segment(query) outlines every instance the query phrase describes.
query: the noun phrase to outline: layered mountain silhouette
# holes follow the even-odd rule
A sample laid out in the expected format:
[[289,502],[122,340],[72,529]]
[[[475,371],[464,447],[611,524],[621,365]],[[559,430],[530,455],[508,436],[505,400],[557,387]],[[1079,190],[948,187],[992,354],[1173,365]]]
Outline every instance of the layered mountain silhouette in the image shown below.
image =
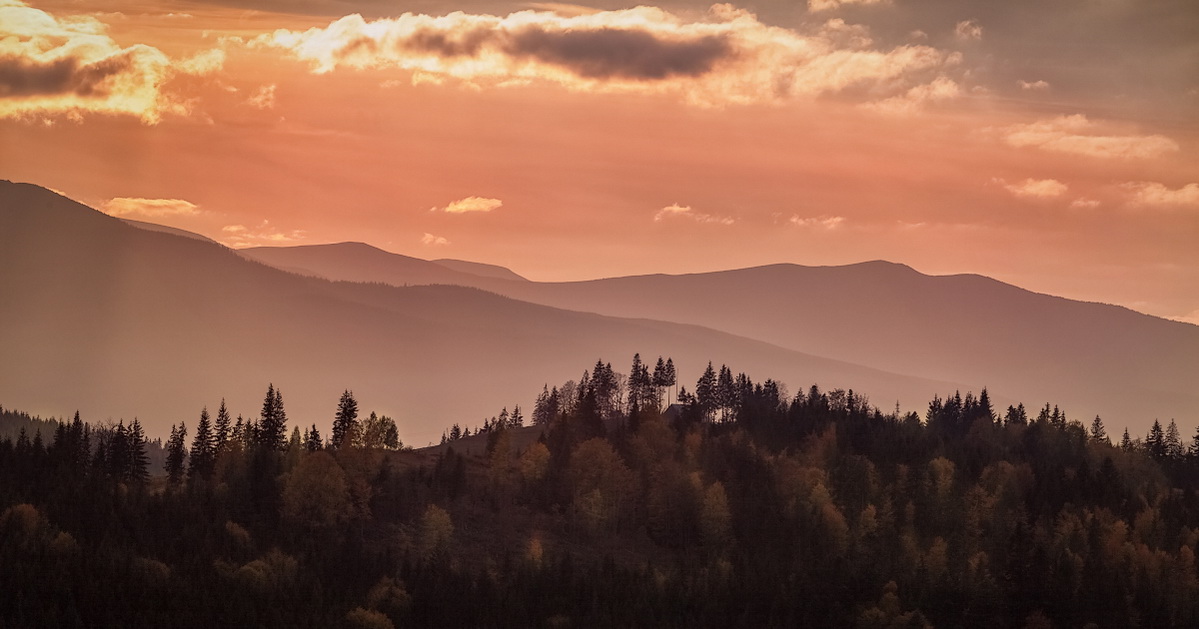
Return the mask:
[[[1199,326],[1157,318],[1117,306],[1076,301],[1032,292],[979,275],[927,276],[904,265],[877,261],[845,266],[813,267],[783,264],[720,272],[679,275],[649,275],[563,283],[501,281],[465,274],[439,281],[483,288],[524,301],[581,311],[700,325],[803,352],[925,378],[963,382],[1036,406],[1049,402],[1061,405],[1072,417],[1087,422],[1098,413],[1113,432],[1127,425],[1135,435],[1143,435],[1154,419],[1177,419],[1186,426],[1199,422]],[[397,285],[422,283],[395,255],[360,243],[317,247],[263,248],[244,250],[244,255],[333,279],[378,281]]]
[[[451,422],[477,424],[506,405],[529,404],[542,385],[576,378],[600,357],[623,372],[635,351],[645,357],[672,356],[680,369],[680,381],[689,387],[710,359],[761,380],[772,377],[793,387],[852,388],[887,408],[897,400],[918,410],[932,395],[970,384],[915,378],[815,356],[699,326],[571,311],[521,301],[475,288],[443,285],[398,287],[377,283],[338,282],[281,271],[212,242],[131,225],[32,184],[0,183],[0,404],[44,415],[64,415],[78,409],[92,422],[138,417],[153,436],[163,436],[171,424],[183,421],[194,427],[202,406],[215,407],[224,396],[235,414],[257,415],[268,382],[281,389],[292,426],[329,425],[342,389],[353,388],[363,408],[395,416],[406,441],[420,445],[436,439]],[[527,284],[494,267],[451,261],[437,263],[388,255],[389,262],[411,267],[415,284],[466,277],[506,284]],[[350,268],[355,257],[377,256],[377,249],[332,245]],[[272,263],[304,270],[276,259]]]

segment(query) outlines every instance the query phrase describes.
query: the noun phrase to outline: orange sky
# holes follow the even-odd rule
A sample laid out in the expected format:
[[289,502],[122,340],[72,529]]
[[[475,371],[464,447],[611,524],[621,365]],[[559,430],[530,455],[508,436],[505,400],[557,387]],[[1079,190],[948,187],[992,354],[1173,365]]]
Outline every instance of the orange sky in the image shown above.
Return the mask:
[[636,273],[701,271],[770,263],[839,264],[879,258],[907,263],[927,273],[976,272],[1044,292],[1109,303],[1199,323],[1199,19],[1187,1],[1155,3],[1152,12],[1133,0],[1014,1],[1001,12],[982,0],[760,2],[746,5],[576,5],[491,2],[392,4],[366,0],[309,0],[279,14],[279,2],[105,2],[0,0],[0,177],[45,185],[110,213],[189,229],[234,246],[361,240],[410,256],[460,258],[503,264],[532,279],[563,280]]

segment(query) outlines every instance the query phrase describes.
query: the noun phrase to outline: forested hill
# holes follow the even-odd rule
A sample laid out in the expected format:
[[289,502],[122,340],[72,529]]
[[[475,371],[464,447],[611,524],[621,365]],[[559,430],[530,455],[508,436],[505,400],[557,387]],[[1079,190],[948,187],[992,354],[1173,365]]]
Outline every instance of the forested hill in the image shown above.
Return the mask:
[[416,451],[400,450],[384,417],[359,412],[352,393],[343,393],[329,440],[315,427],[289,426],[282,398],[270,387],[260,418],[232,423],[224,409],[173,431],[165,469],[149,469],[137,428],[101,429],[79,421],[64,424],[45,445],[7,438],[0,441],[0,615],[8,626],[258,626],[273,627],[510,626],[1183,627],[1199,622],[1195,548],[1199,541],[1199,437],[1187,447],[1173,428],[1112,445],[1099,418],[1086,428],[1053,406],[1031,415],[1021,406],[993,410],[987,392],[933,399],[925,416],[885,414],[851,391],[810,389],[784,398],[777,384],[712,368],[665,414],[659,413],[671,379],[637,361],[622,395],[610,366],[600,362],[579,382],[544,390],[525,427],[520,411],[502,413],[466,437],[460,429],[441,446]]

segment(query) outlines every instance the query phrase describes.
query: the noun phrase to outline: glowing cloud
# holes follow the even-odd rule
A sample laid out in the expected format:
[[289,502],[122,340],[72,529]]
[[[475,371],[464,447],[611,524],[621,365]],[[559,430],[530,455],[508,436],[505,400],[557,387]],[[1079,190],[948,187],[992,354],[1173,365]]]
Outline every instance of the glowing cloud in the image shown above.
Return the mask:
[[480,212],[484,213],[493,211],[499,208],[503,205],[502,201],[498,199],[471,196],[460,200],[455,201],[442,208],[432,208],[433,211],[441,211],[447,213],[456,214]]
[[1044,179],[1040,180],[1028,178],[1022,182],[1009,184],[1002,179],[994,180],[1011,193],[1019,198],[1033,198],[1042,199],[1059,197],[1068,191],[1068,185],[1053,179]]
[[852,4],[870,5],[879,4],[890,4],[890,0],[808,0],[807,5],[809,10],[814,12],[819,11],[825,11],[835,9],[843,5]]
[[122,48],[106,34],[107,27],[93,17],[77,16],[61,19],[16,0],[0,0],[0,118],[28,118],[48,120],[58,115],[78,119],[85,113],[133,115],[148,123],[157,123],[164,111],[185,110],[162,93],[163,84],[173,76],[182,73],[199,74],[212,72],[223,63],[223,53],[210,51],[176,64],[158,49],[143,45]]
[[222,240],[227,245],[233,247],[245,247],[261,245],[284,245],[299,242],[305,239],[307,233],[303,230],[281,231],[272,226],[269,220],[264,220],[256,227],[250,228],[240,224],[224,226],[221,231],[226,235]]
[[968,20],[959,22],[955,26],[955,37],[962,41],[977,41],[982,39],[983,30],[976,20]]
[[1049,83],[1043,80],[1038,80],[1034,82],[1031,82],[1020,80],[1016,83],[1021,87],[1022,90],[1033,91],[1043,91],[1049,89],[1050,85]]
[[428,246],[442,246],[450,244],[449,239],[426,232],[421,238],[421,243]]
[[1100,206],[1100,201],[1081,197],[1074,200],[1070,203],[1070,208],[1081,209],[1094,209]]
[[1033,147],[1048,151],[1076,154],[1102,158],[1142,159],[1155,158],[1179,150],[1179,145],[1169,138],[1159,135],[1101,135],[1092,133],[1097,124],[1087,119],[1084,115],[1076,114],[1025,124],[1012,125],[1003,130],[1003,138],[1012,147]]
[[653,221],[659,222],[673,218],[678,217],[689,219],[699,223],[705,223],[727,225],[731,225],[735,223],[735,219],[731,217],[721,217],[694,211],[690,206],[682,206],[676,203],[662,208],[655,215]]
[[511,85],[534,81],[554,83],[576,91],[672,92],[700,105],[765,102],[835,93],[854,87],[870,87],[875,97],[903,93],[931,70],[956,63],[957,57],[927,46],[902,46],[886,51],[860,49],[871,42],[864,29],[837,21],[842,28],[826,28],[811,36],[761,23],[753,14],[725,5],[714,5],[705,19],[690,22],[660,8],[648,7],[565,16],[550,12],[522,11],[503,17],[456,12],[440,17],[407,13],[397,18],[367,21],[357,14],[344,17],[327,26],[302,32],[281,30],[255,40],[254,45],[280,47],[311,63],[318,74],[342,68],[397,68],[411,71],[414,77],[444,76],[481,87]]
[[956,98],[961,95],[961,90],[957,83],[945,77],[938,77],[930,83],[911,88],[905,94],[874,102],[862,104],[862,107],[887,115],[896,116],[906,116],[915,114],[924,109],[927,105]]
[[804,228],[813,228],[829,230],[837,229],[845,223],[846,218],[839,216],[801,217],[797,215],[792,215],[788,221],[793,225]]
[[265,110],[274,108],[275,102],[276,84],[269,84],[261,87],[249,98],[247,99],[246,104],[253,108]]
[[1191,183],[1177,189],[1172,189],[1160,183],[1154,182],[1130,182],[1121,186],[1130,193],[1129,203],[1134,206],[1143,207],[1179,208],[1184,207],[1199,208],[1199,183]]
[[103,204],[103,209],[107,214],[118,217],[133,216],[151,217],[186,216],[199,214],[199,206],[185,200],[177,199],[120,198],[113,198]]

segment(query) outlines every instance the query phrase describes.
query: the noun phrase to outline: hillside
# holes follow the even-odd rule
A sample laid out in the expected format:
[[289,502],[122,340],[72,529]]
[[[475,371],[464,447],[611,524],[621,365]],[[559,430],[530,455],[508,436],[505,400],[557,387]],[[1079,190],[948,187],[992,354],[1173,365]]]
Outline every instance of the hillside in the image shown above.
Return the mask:
[[328,281],[286,273],[245,259],[225,247],[188,238],[139,229],[34,185],[0,183],[0,291],[6,298],[0,312],[0,345],[6,349],[0,369],[0,402],[41,415],[66,415],[77,409],[94,419],[139,417],[151,437],[164,436],[172,423],[194,422],[202,406],[215,407],[224,396],[234,414],[256,415],[268,382],[280,388],[293,426],[328,426],[341,390],[352,388],[365,408],[396,417],[404,442],[418,445],[437,440],[445,426],[455,422],[476,424],[505,406],[532,402],[510,396],[580,376],[577,367],[604,358],[622,372],[633,354],[673,356],[682,384],[693,383],[709,359],[742,370],[768,373],[798,389],[815,382],[825,389],[851,386],[887,407],[897,399],[912,405],[963,385],[906,377],[812,356],[696,326],[605,317],[526,303],[474,289],[446,286],[396,287]]
[[[1199,326],[1152,317],[1117,306],[1076,301],[1032,292],[979,275],[928,276],[904,265],[877,261],[844,266],[812,267],[784,264],[711,273],[635,276],[566,283],[503,282],[461,276],[452,282],[483,288],[532,303],[615,316],[636,317],[700,325],[803,352],[925,378],[961,381],[1026,401],[1059,403],[1077,417],[1101,415],[1113,426],[1126,426],[1142,434],[1154,419],[1176,419],[1189,426],[1199,422]],[[398,262],[387,263],[389,253],[375,256],[369,269],[348,264],[334,266],[330,260],[347,259],[329,248],[319,257],[302,248],[283,248],[272,253],[292,266],[345,279],[371,279],[395,284],[414,283]]]

